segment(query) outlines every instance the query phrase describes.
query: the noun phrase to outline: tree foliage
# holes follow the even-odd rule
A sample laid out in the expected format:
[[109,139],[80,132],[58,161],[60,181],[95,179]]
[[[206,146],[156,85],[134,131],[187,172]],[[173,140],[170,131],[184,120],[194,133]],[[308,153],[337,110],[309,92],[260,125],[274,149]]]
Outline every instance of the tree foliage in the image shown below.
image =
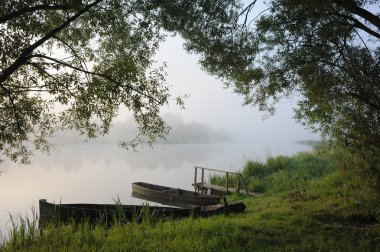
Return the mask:
[[155,67],[152,58],[168,32],[181,34],[185,41],[185,49],[200,54],[200,62],[205,70],[224,79],[226,84],[245,97],[245,104],[257,105],[261,110],[273,112],[275,103],[281,98],[295,95],[299,98],[295,111],[298,120],[355,151],[376,153],[380,152],[380,51],[379,47],[380,31],[380,18],[376,12],[379,6],[379,0],[333,0],[329,1],[313,0],[288,0],[268,1],[263,9],[257,0],[244,3],[232,0],[119,0],[46,0],[33,1],[8,0],[0,6],[0,152],[14,160],[26,161],[33,145],[38,149],[48,149],[48,137],[57,129],[74,128],[91,137],[106,134],[120,106],[126,106],[133,114],[139,126],[140,133],[148,137],[148,143],[165,135],[168,129],[159,114],[161,106],[167,103],[169,98],[168,87],[165,81],[164,67]]
[[329,1],[313,0],[281,0],[268,2],[263,8],[258,5],[259,1],[251,1],[239,10],[233,26],[228,29],[222,26],[216,27],[217,32],[211,32],[206,29],[200,30],[194,38],[188,31],[182,31],[187,40],[187,49],[203,54],[201,61],[206,70],[224,79],[227,83],[234,83],[234,90],[245,97],[245,104],[257,105],[261,110],[272,112],[277,101],[284,97],[300,97],[295,108],[295,117],[303,123],[357,152],[368,152],[378,155],[380,151],[380,30],[379,1],[353,0],[333,0]]
[[[132,141],[123,141],[122,146],[133,146],[144,141],[151,143],[158,137],[164,137],[169,129],[159,114],[162,106],[169,102],[168,86],[165,81],[165,66],[157,66],[152,59],[168,31],[175,31],[167,25],[169,19],[176,19],[182,15],[192,22],[205,24],[210,20],[216,23],[224,22],[234,1],[193,1],[95,0],[22,0],[7,0],[0,7],[0,154],[15,161],[28,162],[32,149],[49,150],[49,138],[56,130],[68,128],[75,129],[91,138],[107,133],[120,107],[124,106],[132,112],[139,128],[140,136]],[[178,104],[183,104],[182,99],[176,98]],[[223,8],[216,5],[223,2]],[[187,28],[180,23],[181,28]]]
[[58,1],[54,0],[28,1],[11,0],[2,4],[0,11],[0,54],[1,62],[0,89],[0,151],[12,159],[27,162],[32,143],[37,149],[47,149],[49,136],[58,128],[73,128],[91,137],[107,133],[113,117],[117,115],[119,106],[123,105],[132,111],[142,133],[148,135],[150,141],[166,133],[167,127],[159,115],[160,106],[166,103],[169,96],[165,83],[163,67],[153,69],[151,59],[163,37],[153,17],[144,14],[146,10],[140,8],[138,1]]

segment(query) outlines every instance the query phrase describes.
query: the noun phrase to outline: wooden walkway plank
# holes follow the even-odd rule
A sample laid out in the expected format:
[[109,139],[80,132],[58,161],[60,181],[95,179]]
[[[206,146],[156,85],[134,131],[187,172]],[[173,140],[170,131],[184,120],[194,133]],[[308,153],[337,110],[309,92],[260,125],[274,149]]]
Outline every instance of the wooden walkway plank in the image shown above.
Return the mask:
[[[203,189],[212,190],[214,190],[218,192],[224,193],[227,191],[225,186],[216,185],[207,183],[203,183]],[[241,189],[240,188],[239,193],[243,194],[247,194],[253,196],[259,195],[259,193],[252,192],[248,192],[248,194],[245,190]],[[237,190],[234,188],[230,188],[229,186],[228,191],[228,193],[235,193]],[[200,184],[202,183],[197,183],[196,187],[200,190],[202,185]],[[193,184],[192,184],[193,186],[195,185]]]

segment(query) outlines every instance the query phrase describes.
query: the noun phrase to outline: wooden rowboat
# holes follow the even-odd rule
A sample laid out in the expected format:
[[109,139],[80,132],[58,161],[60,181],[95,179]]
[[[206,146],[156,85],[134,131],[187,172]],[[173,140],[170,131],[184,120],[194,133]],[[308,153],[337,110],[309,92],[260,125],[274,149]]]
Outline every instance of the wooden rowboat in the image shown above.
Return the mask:
[[215,205],[219,204],[220,200],[220,196],[210,195],[199,193],[193,191],[189,191],[177,188],[173,188],[164,186],[157,185],[141,182],[132,183],[132,196],[138,198],[167,205],[180,207],[201,206]]
[[145,206],[113,204],[56,204],[47,202],[45,199],[40,199],[39,204],[40,220],[39,218],[40,225],[52,221],[64,222],[65,223],[72,221],[79,223],[85,221],[89,221],[92,223],[104,223],[111,224],[116,219],[123,222],[134,220],[139,221],[148,216],[150,218],[173,218],[188,217],[191,213],[190,209],[183,209],[171,207]]
[[133,220],[140,222],[144,219],[156,220],[175,219],[192,216],[195,217],[207,217],[218,214],[240,213],[245,210],[245,205],[242,203],[238,203],[227,205],[218,205],[201,207],[185,208],[164,207],[154,206],[118,205],[120,204],[55,204],[47,202],[45,199],[39,199],[39,207],[40,217],[39,219],[40,227],[51,221],[66,223],[73,221],[77,223],[88,221],[91,223],[104,223],[108,225],[112,224],[116,220],[124,223]]

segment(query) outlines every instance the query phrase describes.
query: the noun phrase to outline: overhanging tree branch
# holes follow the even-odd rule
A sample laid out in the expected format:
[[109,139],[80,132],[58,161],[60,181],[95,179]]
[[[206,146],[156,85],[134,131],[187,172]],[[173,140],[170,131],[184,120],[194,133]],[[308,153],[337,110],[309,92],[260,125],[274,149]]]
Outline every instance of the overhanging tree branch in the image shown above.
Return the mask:
[[35,5],[37,6],[28,7],[15,11],[6,15],[0,17],[0,24],[19,17],[20,16],[37,11],[42,10],[65,10],[74,9],[74,6],[70,5]]
[[[31,64],[30,62],[31,65],[40,71],[44,72],[47,75],[51,78],[55,80],[58,84],[60,82],[56,77],[52,75],[44,69],[37,64],[32,62]],[[72,97],[74,97],[75,96],[71,90],[69,89],[71,88],[69,88],[64,85],[62,85],[66,87],[67,88],[61,90],[65,90],[69,92]],[[50,89],[45,91],[50,92],[53,90]],[[29,92],[33,90],[28,90],[28,92]],[[39,90],[43,91],[42,89]],[[38,87],[41,88],[43,87]]]
[[355,2],[351,0],[333,0],[337,5],[343,8],[349,12],[353,14],[357,15],[376,26],[379,30],[380,28],[380,18],[372,13],[358,6],[357,6]]
[[235,23],[237,23],[239,18],[245,13],[246,13],[245,16],[245,20],[244,24],[245,22],[246,24],[247,16],[250,12],[251,10],[254,6],[256,4],[257,0],[255,0],[253,1],[244,8],[240,13],[241,14],[238,14],[235,20]]
[[47,33],[47,34],[24,50],[21,54],[11,65],[1,72],[0,77],[0,84],[1,84],[7,80],[19,67],[25,63],[28,58],[29,55],[37,48],[45,43],[45,42],[64,29],[71,23],[77,19],[82,15],[88,11],[90,9],[99,3],[104,0],[97,0],[92,3],[88,5],[73,16],[69,18],[63,23],[59,26]]
[[7,88],[2,86],[2,89],[6,92],[9,99],[10,104],[14,114],[16,123],[16,128],[19,134],[20,132],[20,135],[23,131],[21,125],[21,117],[17,108],[17,106],[15,100],[13,96],[13,92],[11,91]]
[[44,58],[48,60],[50,60],[57,63],[70,68],[81,72],[87,74],[96,76],[101,77],[110,81],[122,88],[126,91],[129,89],[147,98],[151,99],[157,103],[158,104],[160,104],[160,101],[153,97],[143,92],[142,92],[135,88],[130,85],[126,86],[124,85],[120,82],[107,75],[90,71],[74,66],[71,65],[67,63],[48,56],[41,54],[34,54],[27,58]]
[[351,16],[344,15],[342,14],[338,14],[338,16],[351,21],[353,23],[348,23],[346,24],[356,28],[360,29],[377,38],[380,39],[380,33],[377,32],[371,29],[367,26],[365,25],[357,19]]
[[[57,36],[53,36],[53,38],[57,40],[70,49],[70,50],[79,61],[80,61],[83,68],[88,71],[87,64],[86,66],[86,61],[79,55],[78,54],[76,50],[68,43],[59,37]],[[89,81],[88,79],[87,81]]]
[[380,113],[380,109],[378,105],[370,101],[367,97],[367,96],[360,95],[356,93],[352,92],[348,92],[347,95],[366,105],[370,108]]

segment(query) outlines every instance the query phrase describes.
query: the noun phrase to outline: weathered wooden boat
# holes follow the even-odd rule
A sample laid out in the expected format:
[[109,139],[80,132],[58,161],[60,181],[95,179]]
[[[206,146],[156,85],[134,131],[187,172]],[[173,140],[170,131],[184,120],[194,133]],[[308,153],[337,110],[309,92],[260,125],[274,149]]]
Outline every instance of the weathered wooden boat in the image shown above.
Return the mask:
[[156,185],[148,183],[142,182],[136,182],[132,184],[132,196],[138,198],[167,205],[181,207],[202,206],[215,205],[219,204],[221,197],[214,195],[209,195],[192,191],[189,191],[177,188],[173,188],[165,186]]
[[39,222],[41,227],[50,221],[67,223],[73,221],[77,223],[88,221],[91,223],[103,223],[110,225],[116,221],[123,222],[133,221],[140,222],[144,219],[157,220],[174,219],[193,216],[194,217],[207,217],[218,214],[240,213],[244,211],[246,206],[242,203],[236,203],[228,205],[217,205],[200,207],[184,208],[167,207],[140,205],[142,206],[131,205],[109,204],[55,204],[47,202],[46,199],[39,199],[39,209],[40,215]]
[[246,205],[242,202],[236,202],[238,203],[223,204],[204,206],[197,206],[192,209],[193,213],[193,216],[198,217],[208,217],[214,215],[223,214],[227,215],[231,213],[242,213],[245,211]]
[[66,223],[72,221],[79,223],[84,221],[88,221],[91,223],[104,223],[111,224],[117,220],[118,221],[125,222],[134,220],[140,222],[143,218],[158,219],[186,217],[190,215],[191,213],[190,209],[185,209],[170,207],[165,207],[141,205],[140,206],[134,205],[108,204],[56,204],[47,202],[45,199],[39,199],[39,207],[40,217],[39,221],[41,225],[50,221]]

